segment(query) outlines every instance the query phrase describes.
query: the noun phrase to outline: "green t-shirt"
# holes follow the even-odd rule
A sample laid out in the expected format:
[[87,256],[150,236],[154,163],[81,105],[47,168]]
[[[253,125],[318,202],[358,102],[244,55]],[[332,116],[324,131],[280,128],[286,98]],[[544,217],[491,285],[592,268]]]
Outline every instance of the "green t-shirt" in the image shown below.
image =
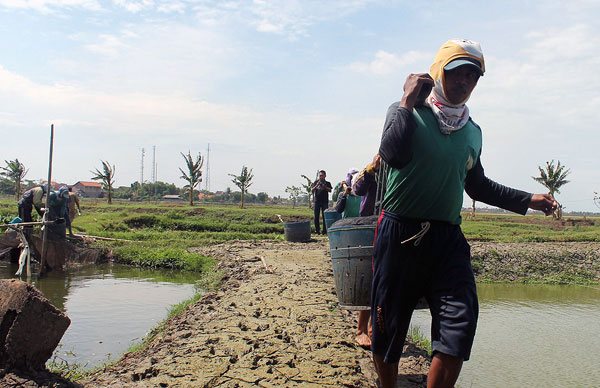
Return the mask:
[[359,217],[360,209],[361,198],[362,197],[350,194],[346,198],[346,204],[343,212],[342,213],[342,218]]
[[417,125],[412,140],[412,160],[401,169],[388,168],[387,186],[383,206],[385,210],[406,218],[443,221],[458,225],[461,221],[460,211],[462,207],[464,187],[467,172],[475,166],[481,149],[482,141],[481,130],[469,120],[463,128],[447,136],[440,132],[437,121],[431,110],[425,107],[415,108],[413,112]]

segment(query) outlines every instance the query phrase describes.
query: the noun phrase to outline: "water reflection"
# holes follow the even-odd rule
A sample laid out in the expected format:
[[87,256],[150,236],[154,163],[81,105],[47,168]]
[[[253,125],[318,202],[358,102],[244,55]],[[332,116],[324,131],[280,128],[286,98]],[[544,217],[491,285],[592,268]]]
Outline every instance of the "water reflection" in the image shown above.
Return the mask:
[[[72,322],[62,339],[58,354],[69,361],[94,366],[107,361],[107,357],[116,358],[131,345],[139,340],[153,327],[165,318],[171,305],[178,303],[192,296],[196,291],[195,282],[199,275],[188,272],[144,269],[114,264],[107,264],[99,266],[87,266],[63,272],[51,271],[43,279],[33,278],[32,283],[58,308],[67,313]],[[0,260],[0,278],[13,278],[18,266]]]
[[[476,337],[470,360],[464,365],[458,384],[462,387],[520,387],[524,386],[549,387],[600,387],[600,370],[598,364],[600,350],[600,287],[497,284],[483,284],[478,286],[480,313]],[[427,310],[415,312],[412,323],[428,335],[430,330],[430,316]]]

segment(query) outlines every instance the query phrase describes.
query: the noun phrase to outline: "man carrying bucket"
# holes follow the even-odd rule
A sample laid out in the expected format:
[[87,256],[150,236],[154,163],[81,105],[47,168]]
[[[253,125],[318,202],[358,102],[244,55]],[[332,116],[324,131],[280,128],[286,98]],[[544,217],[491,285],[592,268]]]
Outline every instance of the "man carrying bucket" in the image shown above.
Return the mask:
[[469,110],[465,104],[486,68],[479,43],[461,39],[454,39],[443,44],[430,68],[430,73],[410,74],[406,80],[401,101],[392,104],[388,110],[379,152],[389,169],[382,212],[377,226],[373,262],[374,269],[371,302],[373,327],[372,348],[376,368],[382,388],[396,388],[398,364],[413,311],[420,297],[424,296],[429,304],[432,317],[432,343],[433,357],[427,380],[428,388],[453,387],[458,377],[464,360],[468,360],[473,342],[478,314],[478,304],[474,277],[470,262],[470,248],[460,229],[463,191],[467,192],[472,199],[522,214],[529,208],[551,214],[556,205],[550,194],[532,194],[500,185],[486,177],[480,160],[482,139],[481,128],[470,119]]

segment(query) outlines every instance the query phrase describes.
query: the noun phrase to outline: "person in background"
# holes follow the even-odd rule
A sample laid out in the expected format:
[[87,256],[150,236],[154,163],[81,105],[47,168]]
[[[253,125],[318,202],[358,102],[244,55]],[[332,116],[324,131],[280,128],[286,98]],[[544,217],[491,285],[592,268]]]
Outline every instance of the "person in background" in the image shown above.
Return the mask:
[[[78,195],[72,191],[72,188],[68,188],[69,192],[69,198],[67,203],[68,209],[68,222],[67,226],[69,230],[69,237],[73,237],[71,225],[72,225],[72,222],[77,215],[81,215],[80,203]],[[77,214],[75,211],[75,207],[77,207]]]
[[43,211],[44,207],[43,198],[44,194],[46,194],[46,186],[38,186],[26,191],[23,195],[22,199],[18,203],[18,213],[20,218],[25,222],[32,222],[32,211],[34,207],[37,213],[41,216],[43,216]]
[[323,234],[327,234],[324,211],[328,208],[329,194],[332,190],[331,183],[325,180],[326,176],[326,172],[323,170],[319,170],[318,179],[312,184],[311,189],[314,199],[314,216],[315,230],[317,234],[321,234],[320,221],[321,214],[323,218]]
[[360,215],[361,217],[366,216],[371,216],[375,214],[375,204],[377,189],[376,175],[380,168],[381,158],[379,154],[376,154],[370,164],[368,165],[355,176],[352,186],[352,191],[357,195],[361,196]]
[[[375,212],[375,200],[377,189],[376,175],[379,169],[381,159],[379,154],[375,154],[373,161],[362,170],[353,178],[352,191],[357,195],[361,197],[359,216],[364,217],[369,216],[373,216]],[[370,317],[370,310],[360,310],[358,314],[358,323],[356,340],[359,345],[366,348],[370,348],[371,344],[372,327]]]
[[356,217],[359,215],[360,201],[360,197],[352,193],[352,180],[354,176],[358,173],[357,169],[352,168],[349,171],[344,181],[342,181],[342,186],[343,190],[339,194],[336,203],[335,210],[341,214],[342,218]]
[[405,81],[402,99],[389,107],[378,153],[389,168],[382,212],[377,226],[373,260],[373,281],[371,305],[373,326],[372,351],[381,388],[396,388],[399,362],[413,311],[420,297],[425,296],[430,308],[432,320],[431,340],[433,356],[427,379],[428,388],[452,388],[458,378],[463,362],[469,359],[478,319],[478,303],[474,276],[470,261],[470,248],[460,228],[464,190],[474,200],[525,215],[529,208],[551,214],[557,204],[550,194],[532,194],[498,184],[485,176],[481,161],[482,131],[472,120],[466,103],[485,70],[484,58],[479,44],[470,40],[454,39],[443,44],[430,67],[430,73],[410,74]]
[[[60,218],[64,218],[66,223],[70,224],[68,220],[68,207],[67,203],[69,199],[69,191],[67,186],[63,186],[57,191],[51,191],[48,196],[48,210],[49,208],[48,220],[56,220]],[[48,225],[50,231],[59,237],[64,239],[66,236],[66,232],[65,225],[59,224],[54,225]]]

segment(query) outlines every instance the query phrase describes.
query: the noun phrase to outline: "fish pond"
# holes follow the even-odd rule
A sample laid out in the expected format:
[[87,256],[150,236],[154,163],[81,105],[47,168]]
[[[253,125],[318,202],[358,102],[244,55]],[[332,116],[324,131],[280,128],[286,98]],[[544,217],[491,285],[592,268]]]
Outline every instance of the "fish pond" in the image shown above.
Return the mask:
[[[492,388],[519,387],[600,387],[600,286],[574,286],[507,284],[478,284],[480,311],[476,336],[470,360],[465,362],[457,384],[459,388],[480,387]],[[417,310],[413,316],[412,325],[418,327],[429,339],[430,319],[429,310]]]
[[[64,360],[70,364],[78,364],[86,368],[91,368],[117,359],[131,346],[139,343],[149,330],[166,318],[172,305],[179,303],[193,296],[197,290],[195,284],[199,274],[191,272],[143,269],[119,264],[106,264],[87,266],[63,272],[59,271],[52,271],[42,278],[33,278],[31,283],[41,291],[55,306],[67,314],[71,320],[71,324],[65,333],[55,353],[57,362]],[[17,265],[4,261],[0,261],[0,278],[5,279],[14,278],[14,274],[17,270]]]

